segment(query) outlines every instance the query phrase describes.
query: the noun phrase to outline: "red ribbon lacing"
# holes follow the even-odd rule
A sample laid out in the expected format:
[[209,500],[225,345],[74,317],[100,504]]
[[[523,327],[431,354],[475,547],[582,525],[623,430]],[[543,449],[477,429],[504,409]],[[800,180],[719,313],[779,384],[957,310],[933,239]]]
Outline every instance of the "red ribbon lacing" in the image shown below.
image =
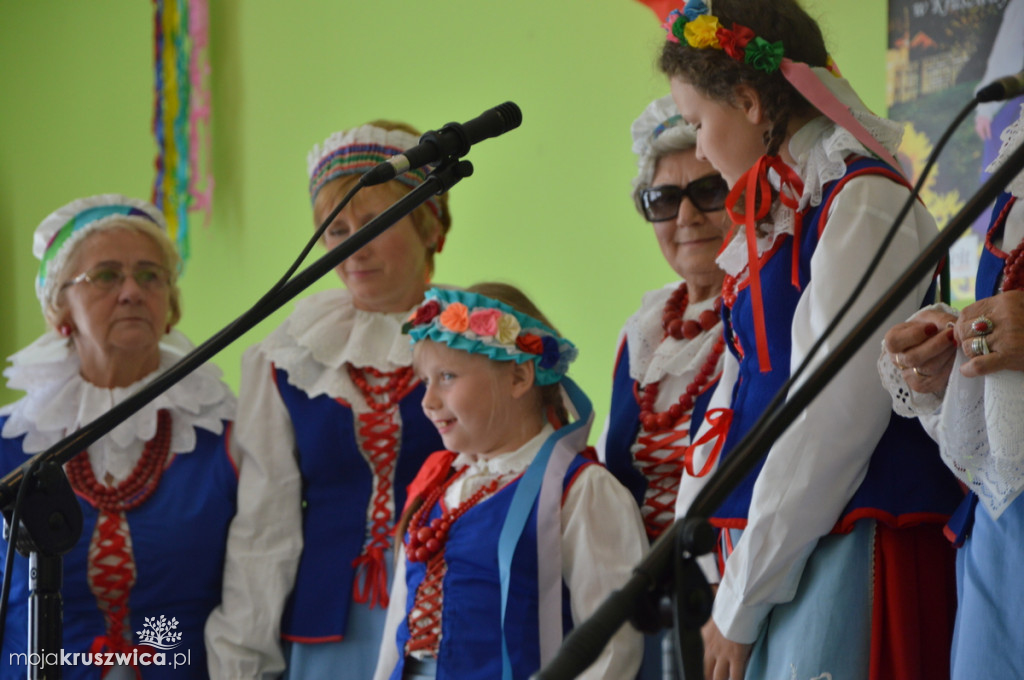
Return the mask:
[[[772,189],[768,176],[768,170],[775,170],[780,179],[779,198],[782,204],[794,211],[794,234],[792,272],[791,280],[794,286],[799,290],[799,256],[802,221],[798,210],[799,199],[803,192],[803,182],[793,169],[777,156],[762,156],[740,179],[731,190],[726,200],[726,209],[731,219],[738,224],[744,224],[747,246],[750,288],[754,316],[756,345],[760,370],[765,373],[771,370],[764,313],[764,308],[760,274],[760,259],[757,248],[757,223],[768,215],[772,204]],[[736,211],[736,206],[742,195],[745,207],[742,212]]]
[[387,607],[389,602],[385,553],[391,545],[390,540],[393,513],[389,505],[393,494],[392,478],[394,473],[398,441],[396,435],[399,429],[393,418],[394,409],[382,412],[372,411],[358,415],[360,423],[359,434],[364,440],[363,446],[367,453],[374,473],[375,487],[372,499],[370,539],[360,555],[352,562],[356,572],[353,594],[354,601],[361,604],[369,603],[370,609],[376,606]]
[[[640,436],[637,441],[645,447],[634,455],[641,471],[648,480],[648,492],[643,506],[651,511],[643,516],[648,537],[654,541],[674,520],[676,499],[682,474],[695,478],[704,477],[712,471],[723,448],[732,418],[732,409],[718,408],[706,411],[705,420],[710,426],[700,438],[688,446],[674,444],[680,439],[686,438],[690,433],[686,430],[668,432],[658,440],[657,434]],[[712,441],[716,442],[702,468],[696,470],[694,466],[695,449]],[[661,459],[653,457],[654,452],[670,448],[672,452]]]
[[[136,580],[136,570],[125,533],[120,530],[123,522],[127,526],[123,513],[101,510],[98,517],[96,539],[90,549],[89,562],[89,581],[105,620],[107,634],[95,637],[90,649],[94,654],[105,649],[115,652],[130,654],[133,648],[130,638],[131,631],[126,631],[125,623],[130,613],[129,597]],[[106,675],[112,666],[104,666],[101,677]]]
[[441,615],[443,604],[443,579],[447,570],[443,549],[428,560],[424,578],[417,589],[414,604],[408,616],[409,639],[406,644],[406,655],[419,651],[430,651],[436,655],[439,648]]
[[[404,367],[392,372],[387,372],[368,367],[358,368],[347,364],[349,376],[353,383],[361,392],[370,411],[359,415],[358,419],[361,424],[358,433],[363,440],[363,447],[369,458],[375,480],[371,508],[370,540],[352,564],[356,571],[353,587],[353,599],[360,604],[369,603],[370,609],[376,606],[387,607],[389,602],[385,553],[390,546],[393,512],[390,506],[393,496],[392,481],[399,443],[396,434],[399,428],[394,419],[394,415],[413,378],[411,367]],[[366,375],[383,382],[372,386]]]
[[[138,507],[148,500],[157,489],[168,459],[172,433],[170,412],[162,408],[157,414],[157,429],[153,438],[145,444],[142,456],[127,479],[113,486],[104,485],[95,479],[87,451],[79,454],[65,466],[69,481],[76,492],[98,509],[96,529],[89,548],[87,574],[89,585],[105,618],[106,633],[95,638],[90,648],[91,653],[106,651],[129,654],[136,648],[131,642],[131,631],[124,626],[130,615],[129,598],[137,576],[134,560],[128,541],[129,529],[125,512]],[[100,677],[105,676],[113,666],[104,666]],[[141,677],[136,666],[135,677]]]
[[[655,540],[674,520],[676,498],[684,465],[684,458],[687,447],[685,443],[689,436],[688,428],[640,435],[637,441],[644,447],[634,454],[635,462],[639,470],[647,480],[648,484],[642,510],[646,533],[651,541]],[[660,451],[671,451],[666,455],[658,458],[655,454]],[[676,444],[680,439],[684,440],[683,444]]]

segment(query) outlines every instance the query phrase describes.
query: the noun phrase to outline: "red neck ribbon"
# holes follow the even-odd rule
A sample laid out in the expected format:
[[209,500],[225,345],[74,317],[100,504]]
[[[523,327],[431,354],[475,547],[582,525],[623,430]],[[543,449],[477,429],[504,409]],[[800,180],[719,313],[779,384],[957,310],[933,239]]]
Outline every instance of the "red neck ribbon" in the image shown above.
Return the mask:
[[[761,262],[757,250],[757,223],[768,215],[773,201],[771,185],[768,176],[768,170],[775,170],[780,179],[779,198],[783,205],[794,210],[794,235],[791,279],[794,286],[799,290],[799,259],[801,227],[801,215],[798,210],[799,199],[803,192],[803,183],[798,174],[778,156],[762,156],[739,180],[732,188],[726,200],[726,209],[730,217],[735,223],[744,225],[747,245],[749,273],[748,277],[754,314],[756,345],[760,372],[769,372],[771,368],[768,347],[760,273]],[[743,212],[736,212],[736,206],[743,197]]]

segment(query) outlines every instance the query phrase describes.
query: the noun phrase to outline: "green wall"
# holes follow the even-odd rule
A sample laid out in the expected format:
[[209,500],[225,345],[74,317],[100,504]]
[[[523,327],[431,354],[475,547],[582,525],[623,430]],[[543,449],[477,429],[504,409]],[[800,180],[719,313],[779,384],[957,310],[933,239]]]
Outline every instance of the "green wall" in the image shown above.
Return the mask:
[[[468,119],[508,99],[523,109],[522,128],[473,148],[475,175],[451,190],[453,229],[437,269],[437,281],[462,285],[491,278],[519,284],[582,350],[572,373],[596,403],[599,430],[605,414],[618,330],[643,293],[672,279],[649,228],[635,212],[628,194],[635,167],[628,126],[650,100],[668,91],[652,64],[663,36],[658,17],[636,0],[432,0],[329,1],[210,0],[215,207],[208,227],[195,218],[190,262],[182,284],[186,311],[180,328],[196,342],[203,341],[250,306],[293,260],[313,229],[306,191],[305,153],[331,132],[375,118],[402,118],[425,130]],[[47,213],[76,197],[109,191],[148,198],[156,149],[149,130],[152,113],[152,3],[141,0],[0,0],[0,355],[8,356],[45,330],[33,289],[32,230]],[[805,1],[821,22],[837,63],[874,110],[884,110],[886,2]],[[215,358],[236,388],[240,353],[279,323],[290,304]],[[0,404],[20,396],[0,387]],[[324,279],[317,288],[338,284]]]

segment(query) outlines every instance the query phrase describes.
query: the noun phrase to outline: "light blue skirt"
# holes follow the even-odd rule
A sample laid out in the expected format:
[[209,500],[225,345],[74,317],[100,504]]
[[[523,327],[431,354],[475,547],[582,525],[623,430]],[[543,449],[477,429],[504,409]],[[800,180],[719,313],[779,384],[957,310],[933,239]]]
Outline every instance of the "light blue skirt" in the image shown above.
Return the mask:
[[745,676],[745,680],[865,680],[869,677],[872,613],[872,582],[875,521],[858,521],[851,533],[828,535],[822,538],[806,563],[796,594],[792,601],[774,606],[754,646]]
[[[387,609],[380,607],[371,608],[353,602],[350,607],[345,637],[341,641],[312,644],[306,643],[286,643],[284,651],[287,667],[283,676],[284,680],[307,680],[338,677],[358,679],[371,678],[375,670],[383,633]],[[389,550],[385,555],[389,592],[393,575],[393,552]]]
[[980,677],[991,678],[1024,678],[1024,494],[1021,494],[995,521],[981,505],[976,507],[972,532],[957,555],[957,579],[958,607],[951,659],[953,680],[975,680]]

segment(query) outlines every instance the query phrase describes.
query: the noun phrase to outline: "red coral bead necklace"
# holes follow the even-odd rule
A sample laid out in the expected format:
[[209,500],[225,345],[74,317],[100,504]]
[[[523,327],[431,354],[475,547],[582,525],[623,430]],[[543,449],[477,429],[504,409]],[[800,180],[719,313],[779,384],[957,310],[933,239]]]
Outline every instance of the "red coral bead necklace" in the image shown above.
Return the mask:
[[442,551],[451,528],[455,521],[484,498],[496,491],[502,480],[500,476],[476,491],[455,509],[443,509],[442,515],[427,522],[427,517],[431,510],[451,484],[469,468],[464,467],[441,484],[436,485],[427,496],[423,503],[410,520],[406,545],[406,555],[409,560],[415,562],[426,562]]
[[[705,390],[715,374],[720,357],[725,348],[724,340],[720,337],[715,340],[708,355],[694,378],[683,391],[676,402],[663,412],[657,412],[653,409],[660,390],[660,380],[640,387],[638,382],[634,384],[634,391],[640,408],[639,421],[645,431],[660,431],[673,429],[683,418],[688,416],[697,397]],[[719,324],[722,300],[721,296],[715,300],[714,309],[702,311],[697,320],[682,320],[689,303],[687,283],[683,282],[673,291],[664,307],[662,315],[663,341],[668,338],[692,340],[702,333],[712,330]]]
[[153,438],[146,443],[141,457],[128,477],[123,481],[112,486],[103,485],[95,478],[88,454],[84,451],[73,458],[65,466],[67,476],[73,488],[88,499],[95,507],[108,512],[125,512],[140,506],[155,492],[164,471],[171,441],[171,416],[168,410],[162,409],[157,412],[157,431]]

